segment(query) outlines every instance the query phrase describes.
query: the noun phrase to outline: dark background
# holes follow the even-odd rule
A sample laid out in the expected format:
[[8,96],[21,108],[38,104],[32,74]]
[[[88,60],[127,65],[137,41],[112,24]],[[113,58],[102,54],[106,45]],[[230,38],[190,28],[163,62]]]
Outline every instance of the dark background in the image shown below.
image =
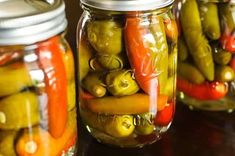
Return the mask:
[[[151,145],[146,146],[141,149],[125,149],[109,147],[109,146],[98,143],[97,141],[90,136],[79,119],[79,123],[78,150],[78,156],[235,156],[235,113],[219,112],[193,111],[189,110],[186,106],[178,102],[177,105],[175,117],[172,125],[168,131],[161,140]],[[79,19],[81,15],[82,11],[79,4],[79,0],[65,0],[67,17],[69,22],[68,30],[67,34],[67,38],[75,53],[76,51],[76,27]]]

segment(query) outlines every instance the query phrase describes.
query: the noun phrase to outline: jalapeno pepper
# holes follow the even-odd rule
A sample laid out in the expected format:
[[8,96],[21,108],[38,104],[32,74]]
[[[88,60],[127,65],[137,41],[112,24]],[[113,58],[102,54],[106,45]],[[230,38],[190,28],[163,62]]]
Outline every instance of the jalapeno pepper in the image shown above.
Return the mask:
[[177,88],[178,90],[183,92],[187,95],[199,100],[217,100],[223,98],[226,94],[228,90],[227,86],[225,83],[221,82],[213,81],[215,82],[205,82],[201,84],[195,84],[191,83],[188,81],[183,79],[178,76],[177,79]]
[[44,42],[38,44],[38,50],[37,52],[39,60],[39,65],[43,72],[44,72],[45,80],[45,90],[47,94],[48,98],[48,125],[49,131],[52,136],[56,138],[60,137],[63,133],[65,129],[67,120],[67,87],[66,70],[63,62],[62,53],[60,47],[59,41],[59,37],[54,37]]

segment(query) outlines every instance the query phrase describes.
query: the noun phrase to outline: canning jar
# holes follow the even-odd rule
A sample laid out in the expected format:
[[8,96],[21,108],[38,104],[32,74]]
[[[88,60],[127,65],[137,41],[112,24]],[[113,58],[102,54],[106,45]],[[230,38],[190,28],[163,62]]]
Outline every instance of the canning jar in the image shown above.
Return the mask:
[[178,99],[191,108],[214,111],[223,111],[221,110],[232,111],[235,107],[235,54],[234,56],[235,48],[235,21],[234,17],[235,9],[235,5],[233,1],[225,0],[206,0],[178,0],[176,3],[176,13],[178,16],[178,21],[180,32],[178,46],[178,75],[177,79]]
[[163,0],[159,1],[153,0],[146,1],[140,0],[102,0],[98,1],[94,0],[81,0],[81,5],[84,11],[78,24],[77,33],[77,40],[79,67],[79,106],[80,114],[85,125],[90,134],[100,142],[111,145],[122,147],[141,147],[146,144],[150,144],[158,140],[161,136],[169,127],[173,118],[175,107],[177,51],[177,47],[178,32],[175,20],[172,11],[172,6],[173,0]]
[[0,155],[9,156],[21,156],[25,155],[38,156],[43,156],[72,155],[75,150],[75,146],[77,133],[75,95],[75,85],[73,55],[71,49],[64,36],[67,23],[65,16],[65,6],[62,0],[49,1],[41,0],[36,1],[32,0],[5,0],[0,2]]

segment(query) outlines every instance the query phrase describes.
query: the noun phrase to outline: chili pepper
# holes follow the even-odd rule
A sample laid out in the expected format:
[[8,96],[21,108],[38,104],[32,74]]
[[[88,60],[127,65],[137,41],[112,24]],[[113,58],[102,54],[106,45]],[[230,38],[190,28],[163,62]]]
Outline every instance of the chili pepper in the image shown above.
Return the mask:
[[223,98],[226,94],[228,90],[226,83],[214,81],[215,82],[205,82],[201,84],[195,84],[191,83],[188,81],[183,79],[178,76],[177,79],[177,88],[178,90],[183,92],[187,95],[199,100],[217,100]]
[[[143,89],[146,93],[150,94],[150,92],[155,92],[159,89],[158,85],[158,75],[160,75],[168,71],[160,68],[163,66],[168,64],[164,61],[168,58],[167,55],[168,53],[167,48],[167,44],[165,36],[164,25],[159,19],[153,28],[158,30],[153,33],[150,32],[150,28],[146,27],[141,23],[141,19],[137,17],[128,17],[126,20],[126,24],[124,32],[125,36],[125,40],[127,48],[127,53],[129,61],[134,71],[135,77],[141,89]],[[154,39],[155,38],[154,33],[158,35],[157,38],[160,39],[156,41],[156,43],[148,38]],[[156,26],[160,27],[163,25],[161,28],[154,28]],[[152,87],[154,83],[156,86]],[[148,37],[151,36],[153,37]],[[166,75],[168,74],[163,74]]]
[[158,95],[157,100],[157,101],[152,100],[150,95],[142,94],[138,93],[132,95],[119,97],[115,97],[113,96],[100,98],[92,99],[84,99],[84,107],[95,113],[104,114],[120,114],[118,115],[124,114],[122,115],[129,114],[139,114],[149,112],[150,108],[152,110],[154,109],[158,111],[164,109],[168,99],[166,95]]
[[224,49],[230,52],[235,53],[235,34],[234,32],[230,34],[225,33],[221,36],[220,41],[221,44],[223,49]]
[[[205,77],[207,80],[212,81],[214,80],[214,64],[213,59],[212,52],[211,48],[207,39],[203,34],[203,31],[201,23],[200,14],[198,8],[197,0],[187,0],[182,6],[181,10],[180,19],[184,37],[185,40],[189,49],[189,53],[190,53],[194,61],[196,66]],[[190,15],[189,12],[193,12]]]
[[63,62],[62,53],[60,47],[59,41],[59,37],[54,37],[44,42],[38,44],[38,49],[37,53],[39,58],[39,65],[43,72],[44,72],[45,78],[45,89],[48,96],[48,125],[50,134],[54,137],[57,138],[61,136],[66,126],[67,118],[67,85],[66,70]]
[[174,110],[175,106],[174,108],[174,103],[169,103],[168,106],[166,106],[163,110],[158,112],[157,116],[156,114],[155,122],[156,124],[162,126],[166,126],[172,121],[175,109]]
[[232,55],[232,57],[229,63],[230,67],[235,71],[235,55]]
[[16,142],[16,151],[19,156],[60,156],[61,153],[68,148],[69,143],[76,137],[76,109],[75,109],[70,112],[69,113],[69,118],[66,126],[66,130],[64,132],[61,136],[61,137],[55,139],[49,132],[39,127],[34,127],[31,131],[27,130],[24,130],[23,134],[20,136]]

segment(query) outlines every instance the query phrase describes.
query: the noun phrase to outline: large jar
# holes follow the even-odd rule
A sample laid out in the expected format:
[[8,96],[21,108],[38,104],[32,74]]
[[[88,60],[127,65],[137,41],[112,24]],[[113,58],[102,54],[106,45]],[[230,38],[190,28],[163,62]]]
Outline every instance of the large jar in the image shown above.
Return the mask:
[[75,85],[74,72],[73,55],[69,45],[64,38],[67,22],[64,10],[65,6],[62,0],[49,1],[39,0],[5,0],[0,2],[0,155],[7,156],[21,156],[25,155],[36,156],[54,156],[65,155],[72,156],[75,150],[75,146],[77,133],[75,95]]
[[161,137],[162,133],[166,132],[172,121],[175,108],[175,102],[177,51],[177,40],[178,36],[176,23],[172,11],[172,6],[173,0],[160,0],[162,1],[150,0],[146,1],[140,0],[121,0],[117,1],[113,0],[82,0],[81,3],[84,11],[78,24],[77,33],[77,42],[79,62],[79,106],[80,114],[85,125],[90,134],[100,142],[111,145],[122,147],[141,147],[146,144],[150,144],[156,141]]
[[179,27],[181,31],[178,44],[178,77],[177,79],[178,99],[192,108],[195,108],[205,110],[216,111],[225,110],[231,112],[235,107],[235,54],[234,56],[235,48],[235,20],[234,16],[235,10],[235,6],[233,1],[226,0],[220,1],[211,0],[207,1],[201,0],[179,0],[176,4],[177,8],[176,12],[179,17]]

